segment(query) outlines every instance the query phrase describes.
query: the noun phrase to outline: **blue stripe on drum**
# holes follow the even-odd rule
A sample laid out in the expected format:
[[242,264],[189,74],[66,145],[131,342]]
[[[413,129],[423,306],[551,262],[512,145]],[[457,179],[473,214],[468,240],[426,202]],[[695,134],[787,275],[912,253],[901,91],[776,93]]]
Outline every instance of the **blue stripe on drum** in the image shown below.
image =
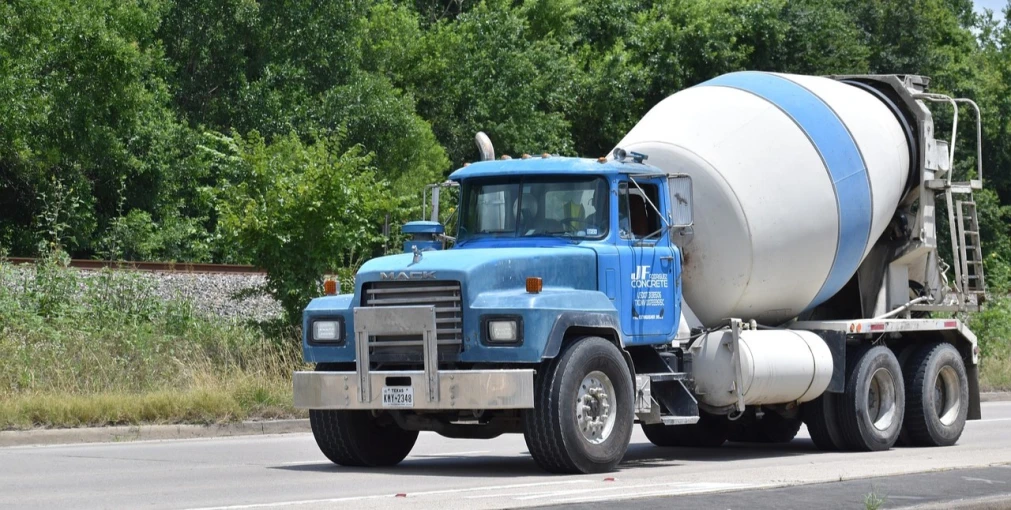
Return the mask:
[[834,186],[839,217],[839,226],[835,259],[827,277],[817,295],[807,308],[812,308],[829,299],[843,287],[856,271],[869,241],[872,216],[871,190],[866,165],[851,134],[843,122],[823,100],[806,88],[788,79],[768,73],[747,71],[723,75],[703,83],[699,86],[725,86],[749,92],[766,100],[787,114],[808,137],[824,162]]

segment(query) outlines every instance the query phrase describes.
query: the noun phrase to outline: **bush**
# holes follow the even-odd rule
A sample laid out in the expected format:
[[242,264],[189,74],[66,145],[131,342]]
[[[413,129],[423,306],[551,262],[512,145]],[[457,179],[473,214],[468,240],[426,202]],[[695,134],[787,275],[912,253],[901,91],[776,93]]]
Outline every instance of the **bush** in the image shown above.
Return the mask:
[[383,245],[382,226],[388,213],[392,224],[398,224],[399,200],[391,196],[388,182],[376,179],[368,157],[358,145],[342,151],[339,138],[320,138],[306,145],[294,133],[269,145],[255,132],[246,137],[213,135],[213,147],[207,149],[225,178],[219,187],[219,228],[224,236],[250,255],[253,263],[267,271],[267,289],[281,304],[290,322],[295,324],[300,321],[302,310],[312,297],[321,295],[323,275],[341,273],[346,282],[363,260],[375,254]]

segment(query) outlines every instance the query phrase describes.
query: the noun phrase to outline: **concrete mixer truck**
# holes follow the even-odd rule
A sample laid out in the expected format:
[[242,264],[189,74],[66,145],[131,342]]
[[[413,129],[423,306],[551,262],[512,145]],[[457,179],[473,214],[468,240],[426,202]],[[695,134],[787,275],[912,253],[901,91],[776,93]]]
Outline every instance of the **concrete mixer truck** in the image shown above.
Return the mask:
[[[303,358],[316,369],[293,373],[294,405],[307,409],[318,448],[334,463],[349,466],[391,466],[405,459],[423,430],[454,438],[493,438],[504,433],[522,433],[536,464],[553,473],[585,473],[613,471],[625,453],[637,421],[651,443],[661,447],[716,447],[728,441],[776,443],[791,441],[805,423],[816,447],[826,450],[884,451],[897,443],[940,447],[956,443],[967,420],[980,418],[977,339],[960,318],[984,305],[984,275],[973,193],[982,187],[982,166],[969,181],[952,178],[959,107],[976,108],[973,102],[930,93],[926,77],[904,75],[804,76],[738,71],[673,94],[652,108],[605,158],[581,159],[547,154],[496,159],[488,137],[478,134],[481,160],[454,171],[431,195],[452,185],[459,197],[453,237],[437,221],[439,199],[432,200],[432,221],[412,222],[404,252],[372,259],[362,265],[348,294],[332,287],[303,310]],[[953,116],[948,139],[935,135],[932,110]],[[937,229],[940,214],[950,234],[951,256],[940,257]]]

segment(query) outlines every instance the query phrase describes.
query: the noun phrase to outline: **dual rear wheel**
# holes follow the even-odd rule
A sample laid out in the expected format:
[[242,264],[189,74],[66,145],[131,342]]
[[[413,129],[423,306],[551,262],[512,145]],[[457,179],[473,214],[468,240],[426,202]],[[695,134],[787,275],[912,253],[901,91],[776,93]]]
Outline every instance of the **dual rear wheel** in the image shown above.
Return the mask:
[[902,354],[902,364],[892,350],[882,345],[850,351],[846,369],[846,384],[844,393],[826,393],[814,401],[804,405],[803,414],[813,441],[818,448],[829,451],[840,450],[875,451],[891,448],[902,437],[904,443],[921,446],[945,446],[954,444],[964,428],[968,409],[968,380],[961,356],[951,344],[933,343],[911,347]]

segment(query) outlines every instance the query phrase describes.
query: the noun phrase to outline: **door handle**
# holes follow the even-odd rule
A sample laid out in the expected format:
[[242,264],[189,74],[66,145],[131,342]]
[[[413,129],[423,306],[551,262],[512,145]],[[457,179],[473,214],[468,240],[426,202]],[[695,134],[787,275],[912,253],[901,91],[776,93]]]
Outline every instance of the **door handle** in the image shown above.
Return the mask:
[[660,260],[665,261],[673,261],[675,257],[671,256],[662,256],[661,255]]

